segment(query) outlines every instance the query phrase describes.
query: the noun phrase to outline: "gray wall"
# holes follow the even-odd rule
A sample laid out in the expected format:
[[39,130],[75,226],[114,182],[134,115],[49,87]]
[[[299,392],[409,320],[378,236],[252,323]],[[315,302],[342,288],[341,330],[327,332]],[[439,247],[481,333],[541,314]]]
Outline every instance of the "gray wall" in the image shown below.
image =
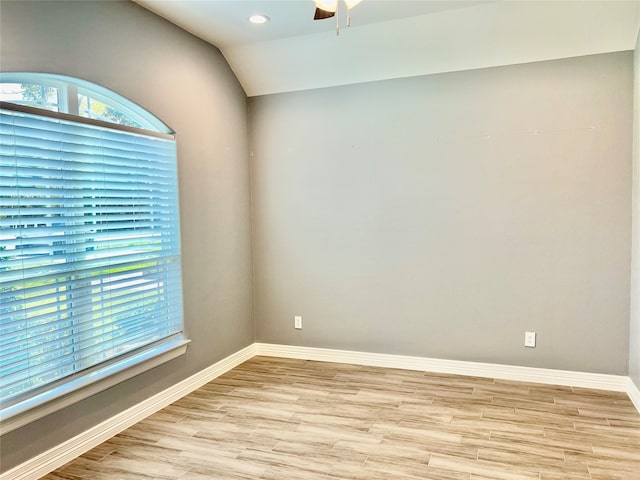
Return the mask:
[[[251,98],[249,104],[251,132],[255,318],[257,341],[626,375],[629,364],[630,225],[633,55],[629,52],[602,55]],[[530,350],[522,345],[525,329],[538,332],[538,347]],[[293,330],[293,315],[303,315],[304,330]]]
[[632,262],[631,295],[630,340],[629,365],[629,374],[636,387],[640,389],[640,32],[637,39],[634,55],[634,94],[633,105],[634,109],[633,148],[633,168],[632,233]]
[[125,2],[3,2],[0,7],[0,58],[2,71],[30,71],[66,74],[98,83],[119,93],[150,110],[176,131],[178,136],[185,317],[187,336],[192,339],[187,355],[75,405],[2,437],[2,469],[7,469],[170,386],[253,342],[250,202],[246,105],[245,94],[219,51],[133,3]]

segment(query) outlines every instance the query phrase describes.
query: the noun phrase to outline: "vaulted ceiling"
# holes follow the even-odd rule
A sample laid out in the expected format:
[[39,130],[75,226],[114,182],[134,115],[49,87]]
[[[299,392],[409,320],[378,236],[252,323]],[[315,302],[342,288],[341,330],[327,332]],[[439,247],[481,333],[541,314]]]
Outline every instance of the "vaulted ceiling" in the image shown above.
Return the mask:
[[[640,1],[586,1],[388,0],[364,0],[351,11],[351,27],[346,27],[345,7],[339,14],[340,35],[336,35],[336,18],[313,21],[314,1],[307,0],[134,0],[138,3],[219,48],[249,96],[317,88],[378,80],[579,56],[633,49],[640,24]],[[268,16],[271,20],[262,26],[248,23],[248,17],[257,13]]]

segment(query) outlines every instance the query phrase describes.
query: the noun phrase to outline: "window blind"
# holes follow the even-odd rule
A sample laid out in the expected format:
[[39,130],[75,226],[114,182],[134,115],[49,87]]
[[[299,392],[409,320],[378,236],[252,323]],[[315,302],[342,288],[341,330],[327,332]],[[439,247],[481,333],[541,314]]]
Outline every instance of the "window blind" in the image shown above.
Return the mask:
[[11,404],[39,391],[77,377],[97,366],[137,352],[182,334],[182,298],[175,139],[146,134],[142,131],[125,131],[69,120],[0,109],[0,402]]

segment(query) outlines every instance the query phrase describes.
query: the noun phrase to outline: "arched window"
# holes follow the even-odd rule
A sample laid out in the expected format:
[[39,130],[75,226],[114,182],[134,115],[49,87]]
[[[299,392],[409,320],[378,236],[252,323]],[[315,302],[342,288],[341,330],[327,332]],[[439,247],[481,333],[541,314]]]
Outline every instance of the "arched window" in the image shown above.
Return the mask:
[[164,133],[173,133],[165,124],[141,107],[114,92],[95,84],[75,78],[59,75],[35,73],[11,73],[0,73],[0,101],[39,108],[62,113],[66,113],[92,119]]
[[0,79],[0,412],[5,432],[34,418],[33,409],[49,414],[56,400],[86,390],[86,396],[140,371],[143,364],[149,368],[184,352],[177,175],[176,142],[168,127],[147,111],[109,90],[81,80],[55,75],[2,73]]

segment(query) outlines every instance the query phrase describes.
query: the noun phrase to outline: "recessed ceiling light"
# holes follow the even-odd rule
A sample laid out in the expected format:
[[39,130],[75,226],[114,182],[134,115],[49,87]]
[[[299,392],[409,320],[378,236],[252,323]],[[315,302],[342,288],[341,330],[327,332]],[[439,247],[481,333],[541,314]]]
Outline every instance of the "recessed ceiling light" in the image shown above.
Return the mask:
[[262,24],[266,23],[270,20],[269,17],[260,14],[256,14],[249,17],[248,21],[254,24]]

